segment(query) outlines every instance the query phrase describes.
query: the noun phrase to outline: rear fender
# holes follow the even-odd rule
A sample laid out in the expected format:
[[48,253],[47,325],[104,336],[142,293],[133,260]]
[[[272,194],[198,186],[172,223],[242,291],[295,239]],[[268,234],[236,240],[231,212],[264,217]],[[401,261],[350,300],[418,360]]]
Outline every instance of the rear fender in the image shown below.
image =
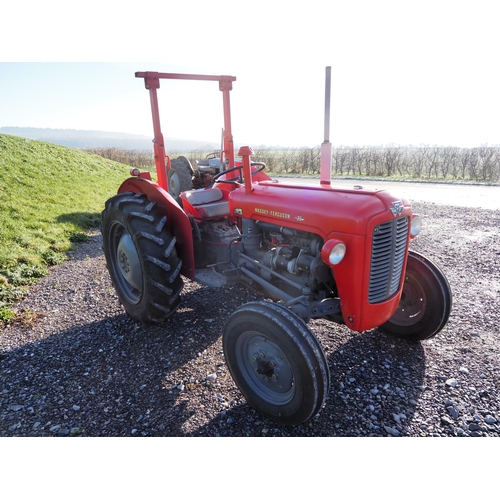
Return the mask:
[[167,191],[162,188],[157,184],[147,179],[135,177],[132,177],[125,180],[118,189],[118,193],[131,192],[145,194],[150,201],[154,201],[167,217],[167,226],[176,239],[176,250],[179,257],[182,261],[181,273],[189,279],[193,279],[195,268],[193,243],[192,230],[189,218]]

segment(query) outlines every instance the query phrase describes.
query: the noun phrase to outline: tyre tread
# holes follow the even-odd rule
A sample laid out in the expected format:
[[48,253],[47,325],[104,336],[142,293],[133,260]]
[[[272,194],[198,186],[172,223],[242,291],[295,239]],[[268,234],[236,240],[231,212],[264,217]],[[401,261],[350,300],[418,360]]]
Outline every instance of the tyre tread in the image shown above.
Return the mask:
[[[282,423],[294,425],[308,421],[318,413],[324,405],[329,391],[330,376],[328,364],[321,345],[316,337],[305,323],[297,316],[285,307],[281,305],[266,301],[258,301],[245,304],[236,310],[231,316],[225,326],[223,339],[224,353],[228,367],[236,383],[247,399],[250,405],[260,411],[266,413],[269,417]],[[232,329],[237,327],[238,323],[248,321],[252,322],[255,317],[265,317],[267,322],[274,323],[280,330],[280,335],[285,335],[288,341],[292,342],[301,353],[303,362],[307,365],[311,385],[306,388],[309,398],[312,398],[307,407],[302,404],[293,414],[281,415],[278,408],[268,411],[269,405],[265,404],[261,407],[259,397],[255,398],[246,382],[239,379],[241,375],[235,361],[231,348],[233,340],[229,338],[232,334]]]
[[[183,262],[177,255],[175,246],[176,240],[167,227],[167,216],[161,212],[155,202],[149,202],[145,194],[121,193],[107,200],[102,215],[103,246],[107,265],[112,280],[120,300],[128,314],[135,319],[144,323],[158,323],[163,321],[173,314],[180,304],[180,296],[183,286],[180,271]],[[116,222],[120,223],[131,236],[138,251],[144,277],[142,295],[136,304],[127,300],[127,294],[120,291],[120,279],[113,276],[113,260],[117,257],[112,255],[114,242],[110,238],[109,231],[112,224]]]

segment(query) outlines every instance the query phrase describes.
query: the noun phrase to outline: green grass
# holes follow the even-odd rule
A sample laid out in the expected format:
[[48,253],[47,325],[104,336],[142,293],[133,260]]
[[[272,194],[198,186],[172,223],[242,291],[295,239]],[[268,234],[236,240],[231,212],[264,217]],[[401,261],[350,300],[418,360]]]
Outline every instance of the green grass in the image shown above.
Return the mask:
[[0,134],[0,320],[10,318],[9,307],[26,293],[26,286],[47,274],[50,266],[62,263],[72,246],[87,239],[89,230],[99,226],[101,213],[106,199],[114,195],[119,185],[128,175],[129,167],[92,154],[48,143]]

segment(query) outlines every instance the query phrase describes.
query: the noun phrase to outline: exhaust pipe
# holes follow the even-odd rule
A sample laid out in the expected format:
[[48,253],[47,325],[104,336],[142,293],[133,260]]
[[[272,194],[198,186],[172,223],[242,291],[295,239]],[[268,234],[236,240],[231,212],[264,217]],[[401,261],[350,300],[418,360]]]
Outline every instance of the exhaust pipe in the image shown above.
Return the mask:
[[325,107],[324,130],[324,141],[321,146],[320,167],[320,182],[321,186],[329,187],[331,185],[332,163],[332,145],[329,140],[330,126],[330,100],[331,78],[331,66],[326,67],[325,88]]

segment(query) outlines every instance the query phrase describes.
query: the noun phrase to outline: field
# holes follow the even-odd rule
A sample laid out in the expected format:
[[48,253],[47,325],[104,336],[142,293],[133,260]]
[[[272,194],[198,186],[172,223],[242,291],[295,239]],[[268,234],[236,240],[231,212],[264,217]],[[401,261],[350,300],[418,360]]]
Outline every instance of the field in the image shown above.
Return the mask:
[[115,193],[120,183],[128,174],[128,167],[92,154],[47,143],[0,134],[0,168],[3,180],[0,184],[0,320],[12,317],[7,306],[24,295],[26,286],[46,274],[50,266],[64,262],[67,252],[74,244],[87,239],[86,232],[98,225],[105,200]]

